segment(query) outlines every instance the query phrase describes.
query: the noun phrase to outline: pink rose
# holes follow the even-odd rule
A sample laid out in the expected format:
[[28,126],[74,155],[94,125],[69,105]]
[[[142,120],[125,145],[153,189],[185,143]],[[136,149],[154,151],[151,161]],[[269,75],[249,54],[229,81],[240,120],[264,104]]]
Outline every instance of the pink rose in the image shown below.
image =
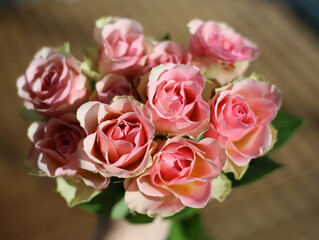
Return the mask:
[[136,96],[135,92],[131,84],[127,80],[124,76],[120,75],[110,74],[103,78],[103,79],[96,83],[96,92],[95,92],[93,97],[92,98],[97,100],[100,102],[104,103],[109,104],[115,96]]
[[144,70],[145,73],[148,72],[154,67],[161,64],[168,63],[172,63],[180,65],[181,64],[190,64],[190,63],[192,56],[184,46],[176,43],[172,41],[164,41],[155,45],[155,46],[151,52],[147,57],[146,66]]
[[226,89],[220,89],[216,94],[209,102],[211,109],[211,116],[210,120],[211,124],[209,131],[205,133],[205,137],[212,137],[217,139],[226,150],[228,156],[237,166],[242,166],[248,163],[251,159],[262,155],[267,152],[271,148],[274,138],[270,126],[271,121],[274,119],[280,106],[281,99],[281,95],[277,87],[267,82],[257,81],[248,77],[247,79],[231,85]]
[[190,48],[191,52],[194,56],[201,55],[208,55],[221,61],[227,63],[233,63],[239,61],[250,61],[254,59],[258,54],[258,48],[254,43],[237,33],[230,27],[225,24],[219,23],[219,24],[213,21],[204,22],[198,19],[194,19],[188,23],[190,34]]
[[[86,135],[85,131],[80,125],[75,114],[69,113],[63,115],[58,118],[52,118],[47,122],[35,122],[31,124],[28,130],[28,137],[33,142],[33,146],[31,147],[27,162],[26,162],[31,172],[38,174],[44,174],[50,177],[65,176],[70,177],[74,180],[87,182],[87,185],[94,187],[98,190],[107,187],[109,183],[109,179],[105,178],[98,174],[92,174],[92,173],[80,168],[77,159],[77,149],[80,142]],[[89,184],[93,182],[96,184]]]
[[114,73],[123,75],[127,77],[132,77],[140,71],[144,65],[146,57],[145,56],[145,44],[143,38],[143,30],[141,25],[135,21],[123,18],[111,18],[107,20],[104,26],[95,30],[95,37],[100,49],[100,53],[98,63],[98,67],[99,71],[102,75],[106,75],[110,73]]
[[77,117],[88,135],[80,144],[78,151],[79,163],[82,168],[92,172],[97,172],[106,177],[114,176],[124,178],[130,177],[141,173],[150,163],[150,153],[152,145],[154,132],[155,131],[150,112],[146,106],[131,98],[121,97],[111,103],[110,105],[92,101],[84,104],[80,107],[77,113]]
[[201,208],[205,206],[211,197],[211,183],[214,178],[218,177],[222,169],[225,162],[226,156],[224,151],[217,141],[211,138],[207,138],[198,142],[178,136],[167,140],[159,145],[153,158],[153,165],[138,177],[126,179],[124,185],[126,190],[125,195],[125,201],[129,208],[139,213],[151,216],[170,216],[181,210],[186,206],[196,208]]
[[202,99],[201,94],[205,84],[205,79],[198,68],[186,65],[165,64],[153,68],[150,74],[147,89],[147,94],[149,100],[147,104],[151,110],[153,115],[153,120],[157,132],[163,134],[168,133],[174,135],[182,135],[186,134],[196,138],[202,133],[206,131],[208,126],[209,110],[208,104]]
[[65,57],[57,53],[55,49],[44,47],[37,53],[27,69],[25,74],[18,78],[17,83],[18,93],[20,97],[24,99],[24,104],[27,109],[35,110],[39,113],[47,117],[54,117],[69,112],[75,112],[80,105],[87,100],[89,94],[86,77],[80,73],[80,63],[73,56]]

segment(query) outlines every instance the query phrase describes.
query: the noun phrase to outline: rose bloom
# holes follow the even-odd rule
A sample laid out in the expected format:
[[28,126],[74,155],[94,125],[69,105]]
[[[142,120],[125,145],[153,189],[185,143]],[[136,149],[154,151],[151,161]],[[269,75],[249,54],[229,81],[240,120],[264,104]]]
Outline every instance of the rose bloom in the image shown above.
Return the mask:
[[205,84],[205,79],[198,68],[186,65],[164,64],[152,69],[149,78],[149,82],[147,88],[147,94],[149,100],[147,104],[151,110],[153,115],[153,120],[157,132],[161,134],[184,135],[186,134],[195,138],[207,130],[209,114],[209,106],[202,98],[201,94]]
[[54,117],[69,112],[75,112],[80,105],[87,100],[89,95],[87,81],[86,77],[80,73],[80,62],[71,56],[65,57],[57,53],[55,49],[46,47],[43,48],[37,53],[27,69],[25,74],[18,78],[17,82],[18,94],[20,97],[24,99],[24,104],[27,109],[34,110],[47,117]]
[[181,64],[190,64],[191,59],[192,57],[188,50],[182,45],[176,43],[172,41],[164,41],[157,43],[150,53],[147,58],[146,65],[145,69],[144,67],[144,73],[148,72],[154,67],[161,64],[168,63],[172,63],[180,65]]
[[198,142],[178,136],[169,139],[160,143],[153,158],[153,165],[138,177],[126,179],[124,185],[126,190],[125,195],[125,201],[128,207],[134,211],[154,217],[157,216],[170,216],[181,210],[186,206],[196,208],[203,208],[207,203],[211,197],[211,183],[213,179],[218,177],[225,162],[226,156],[224,151],[218,142],[211,138],[206,138]]
[[154,127],[149,109],[144,105],[133,99],[125,97],[120,97],[114,100],[110,105],[94,101],[83,104],[79,109],[77,113],[77,117],[88,135],[80,144],[78,151],[78,157],[81,168],[85,169],[92,172],[97,172],[105,177],[109,177],[114,176],[122,178],[130,177],[141,173],[150,163],[150,153],[153,141]]
[[144,39],[142,26],[137,22],[129,19],[121,18],[110,18],[103,27],[95,29],[95,38],[99,46],[100,50],[98,63],[98,67],[100,74],[105,75],[112,73],[120,74],[126,77],[131,77],[141,71],[146,59],[145,55],[146,53],[145,48],[146,48]]
[[115,96],[136,96],[136,94],[131,84],[127,80],[124,76],[120,75],[112,74],[106,76],[101,80],[96,83],[96,90],[94,94],[93,95],[91,100],[96,100],[103,103],[109,104]]
[[188,23],[190,34],[190,48],[191,52],[194,56],[201,55],[208,55],[216,59],[226,63],[232,63],[240,61],[250,61],[255,58],[258,54],[258,49],[256,45],[251,41],[245,38],[236,32],[230,27],[225,24],[217,23],[213,21],[209,21],[205,22],[198,19],[194,19]]
[[205,133],[205,137],[212,137],[217,139],[226,150],[228,156],[237,166],[242,166],[248,163],[253,158],[263,155],[271,148],[274,138],[270,124],[275,117],[280,106],[281,99],[281,95],[277,87],[267,82],[257,81],[248,77],[247,79],[231,85],[225,89],[218,90],[216,94],[209,102],[211,110],[211,116],[210,121],[211,125],[209,131]]
[[107,179],[98,174],[94,174],[79,168],[76,151],[79,143],[86,135],[84,130],[80,125],[75,114],[69,113],[63,115],[58,118],[52,118],[47,122],[35,122],[31,124],[28,130],[28,137],[33,142],[27,162],[27,164],[30,168],[31,171],[39,174],[43,173],[50,177],[65,176],[78,180],[76,181],[90,179],[90,182],[93,181],[97,184],[90,186],[97,188],[104,188],[109,184],[109,179]]

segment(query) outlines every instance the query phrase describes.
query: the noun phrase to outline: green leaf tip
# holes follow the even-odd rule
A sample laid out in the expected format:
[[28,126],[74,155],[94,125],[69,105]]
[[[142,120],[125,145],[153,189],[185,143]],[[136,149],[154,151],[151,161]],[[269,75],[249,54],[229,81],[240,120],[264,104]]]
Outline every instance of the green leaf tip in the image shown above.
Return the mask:
[[263,156],[255,159],[252,159],[249,164],[249,167],[245,175],[239,180],[235,180],[233,173],[226,173],[227,177],[232,181],[232,187],[236,187],[248,184],[253,182],[269,174],[275,170],[283,166],[282,165],[282,164],[277,163],[267,156]]

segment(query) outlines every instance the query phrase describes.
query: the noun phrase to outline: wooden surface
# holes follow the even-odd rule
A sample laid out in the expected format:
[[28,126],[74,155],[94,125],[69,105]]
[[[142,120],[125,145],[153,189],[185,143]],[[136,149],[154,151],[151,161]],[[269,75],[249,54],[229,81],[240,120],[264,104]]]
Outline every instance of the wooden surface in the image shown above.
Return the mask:
[[90,239],[94,231],[95,223],[95,216],[77,208],[69,209],[59,195],[54,192],[54,182],[47,178],[37,178],[28,175],[23,163],[30,145],[26,136],[27,124],[17,116],[22,102],[16,95],[15,79],[24,72],[35,51],[44,46],[58,46],[66,40],[70,41],[73,53],[81,60],[83,47],[94,45],[92,33],[94,20],[104,15],[112,15],[137,19],[144,27],[145,34],[159,38],[169,32],[175,41],[186,44],[188,40],[187,22],[193,18],[212,19],[226,22],[259,45],[261,50],[261,55],[252,65],[250,69],[261,73],[281,89],[284,97],[282,109],[306,119],[307,123],[286,146],[271,155],[285,166],[270,176],[254,184],[234,190],[224,203],[210,202],[203,212],[205,227],[217,240],[230,239],[319,239],[319,124],[319,106],[318,102],[319,88],[319,53],[318,34],[304,22],[285,2],[266,0],[167,0],[157,1],[135,0],[89,0],[72,3],[45,3],[32,6],[2,11],[0,15],[0,127],[0,187],[1,191],[0,204],[0,239]]

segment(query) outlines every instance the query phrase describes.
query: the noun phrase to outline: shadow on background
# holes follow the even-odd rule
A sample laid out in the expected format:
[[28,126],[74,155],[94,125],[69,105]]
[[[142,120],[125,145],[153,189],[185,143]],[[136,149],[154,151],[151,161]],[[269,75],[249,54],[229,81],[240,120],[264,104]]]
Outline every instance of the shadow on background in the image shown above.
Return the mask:
[[291,4],[295,11],[313,27],[318,31],[319,31],[319,1],[317,0],[287,0],[289,4]]

